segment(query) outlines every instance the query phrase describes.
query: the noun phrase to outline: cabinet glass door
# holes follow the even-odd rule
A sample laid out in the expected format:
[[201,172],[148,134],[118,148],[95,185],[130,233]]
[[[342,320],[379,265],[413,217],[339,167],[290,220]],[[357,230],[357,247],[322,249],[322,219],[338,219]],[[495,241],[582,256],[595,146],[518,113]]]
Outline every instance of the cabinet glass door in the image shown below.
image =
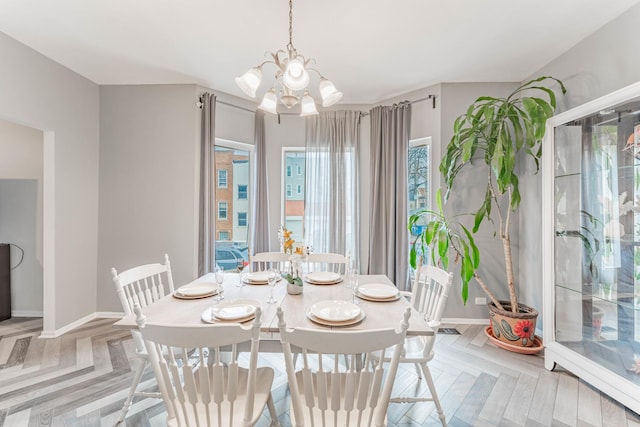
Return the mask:
[[640,375],[634,371],[637,362],[640,367],[640,97],[627,102],[564,124],[554,128],[555,195],[554,204],[555,246],[554,263],[555,333],[556,341],[598,364],[639,385]]

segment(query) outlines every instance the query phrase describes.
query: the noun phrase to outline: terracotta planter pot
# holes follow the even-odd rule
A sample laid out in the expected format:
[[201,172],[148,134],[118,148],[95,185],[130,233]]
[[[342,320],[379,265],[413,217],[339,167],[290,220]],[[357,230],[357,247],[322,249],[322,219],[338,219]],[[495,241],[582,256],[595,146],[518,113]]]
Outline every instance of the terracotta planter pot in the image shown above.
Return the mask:
[[522,304],[518,304],[518,312],[512,312],[510,302],[508,301],[499,301],[506,310],[500,310],[492,303],[488,304],[491,326],[494,337],[506,343],[517,346],[526,347],[530,347],[534,345],[535,335],[535,330],[538,313],[535,309]]

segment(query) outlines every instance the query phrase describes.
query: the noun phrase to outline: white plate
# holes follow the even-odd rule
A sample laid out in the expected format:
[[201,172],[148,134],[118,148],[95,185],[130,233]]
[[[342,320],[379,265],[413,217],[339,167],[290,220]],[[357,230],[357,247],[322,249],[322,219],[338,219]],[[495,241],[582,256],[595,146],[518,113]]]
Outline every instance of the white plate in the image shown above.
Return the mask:
[[213,315],[222,320],[236,320],[248,317],[256,312],[256,306],[243,303],[236,303],[223,306],[217,306],[213,308]]
[[341,276],[334,272],[312,272],[307,275],[306,279],[310,282],[321,283],[327,283],[325,284],[334,283],[341,281]]
[[[214,324],[218,323],[231,323],[230,321],[226,321],[219,319],[214,316],[212,311],[213,307],[209,307],[202,312],[201,319],[206,323],[210,323]],[[232,321],[234,323],[243,323],[252,320],[256,317],[255,312],[253,314],[245,318],[239,319]]]
[[312,321],[319,324],[326,326],[348,326],[356,324],[362,321],[365,317],[364,311],[361,311],[359,315],[352,319],[340,322],[329,321],[327,320],[321,319],[315,316],[309,311],[307,311],[307,317]]
[[176,294],[179,296],[188,297],[199,297],[217,292],[219,288],[219,285],[215,283],[201,283],[197,284],[188,285],[181,287],[176,290]]
[[367,284],[362,284],[358,287],[358,291],[362,296],[371,298],[376,299],[387,299],[396,297],[398,294],[398,290],[396,287],[380,283],[365,283]]
[[334,322],[344,322],[355,318],[359,316],[362,310],[357,305],[347,301],[337,300],[329,300],[327,301],[322,301],[312,305],[309,309],[309,312],[318,319]]
[[[255,273],[250,273],[245,276],[243,280],[244,284],[263,285],[268,284],[268,276],[267,272],[253,272]],[[278,273],[276,281],[280,281],[282,278]]]
[[246,275],[246,279],[244,279],[248,282],[255,283],[267,283],[268,281],[268,272],[266,271],[259,271],[257,272],[253,272]]
[[227,321],[242,321],[254,316],[257,309],[260,305],[259,301],[251,299],[238,299],[234,300],[223,301],[213,306],[211,312],[216,319]]
[[374,298],[366,296],[363,295],[358,292],[356,296],[361,299],[374,302],[389,302],[396,301],[400,299],[400,294],[395,295],[394,297],[388,298]]

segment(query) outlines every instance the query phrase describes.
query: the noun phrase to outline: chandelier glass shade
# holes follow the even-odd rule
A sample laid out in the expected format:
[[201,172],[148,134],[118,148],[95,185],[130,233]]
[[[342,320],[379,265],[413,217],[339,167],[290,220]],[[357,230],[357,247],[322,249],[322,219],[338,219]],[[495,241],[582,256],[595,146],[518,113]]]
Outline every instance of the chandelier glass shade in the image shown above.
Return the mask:
[[311,80],[310,75],[311,70],[319,76],[320,82],[318,88],[322,101],[323,107],[328,107],[335,104],[341,99],[343,94],[337,90],[333,83],[321,75],[319,71],[308,66],[314,59],[305,59],[304,55],[298,54],[292,43],[292,0],[289,0],[289,43],[286,47],[286,51],[281,49],[274,53],[270,53],[272,60],[268,60],[249,70],[239,77],[235,78],[236,85],[249,97],[255,98],[256,92],[262,81],[262,67],[266,64],[274,64],[276,68],[275,80],[270,90],[266,92],[258,108],[270,113],[277,114],[277,108],[278,100],[289,109],[299,103],[301,107],[301,116],[306,116],[318,114],[315,102],[309,93],[308,87]]

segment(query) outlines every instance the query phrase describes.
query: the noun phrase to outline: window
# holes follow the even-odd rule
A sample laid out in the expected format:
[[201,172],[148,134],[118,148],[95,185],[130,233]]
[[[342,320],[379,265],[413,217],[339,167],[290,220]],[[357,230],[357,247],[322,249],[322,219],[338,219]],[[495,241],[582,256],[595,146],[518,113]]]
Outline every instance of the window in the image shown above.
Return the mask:
[[218,219],[222,220],[226,220],[227,218],[227,214],[228,206],[227,202],[218,202]]
[[228,171],[225,169],[219,169],[217,173],[217,187],[220,188],[227,188],[228,184],[227,181],[228,175],[227,177]]
[[[282,171],[281,169],[283,199],[281,223],[292,232],[292,238],[298,242],[303,242],[303,226],[305,199],[304,191],[305,185],[305,153],[304,148],[298,148],[288,147],[283,149]],[[291,173],[295,169],[295,176]]]
[[212,183],[215,187],[215,203],[210,221],[216,241],[211,243],[216,263],[224,269],[235,269],[240,259],[248,262],[249,232],[249,220],[251,213],[250,199],[252,195],[251,181],[253,145],[216,138],[212,160],[212,178],[217,179],[217,183]]
[[[408,153],[408,210],[409,216],[419,210],[430,208],[431,192],[431,169],[430,160],[431,136],[410,141]],[[410,242],[414,241],[416,236],[421,233],[425,225],[422,223],[417,223],[411,231]]]
[[247,225],[247,213],[245,212],[238,212],[237,216],[238,222],[238,226],[241,227],[246,227]]
[[238,185],[238,193],[237,197],[239,200],[243,200],[247,199],[247,190],[248,186],[246,185]]

